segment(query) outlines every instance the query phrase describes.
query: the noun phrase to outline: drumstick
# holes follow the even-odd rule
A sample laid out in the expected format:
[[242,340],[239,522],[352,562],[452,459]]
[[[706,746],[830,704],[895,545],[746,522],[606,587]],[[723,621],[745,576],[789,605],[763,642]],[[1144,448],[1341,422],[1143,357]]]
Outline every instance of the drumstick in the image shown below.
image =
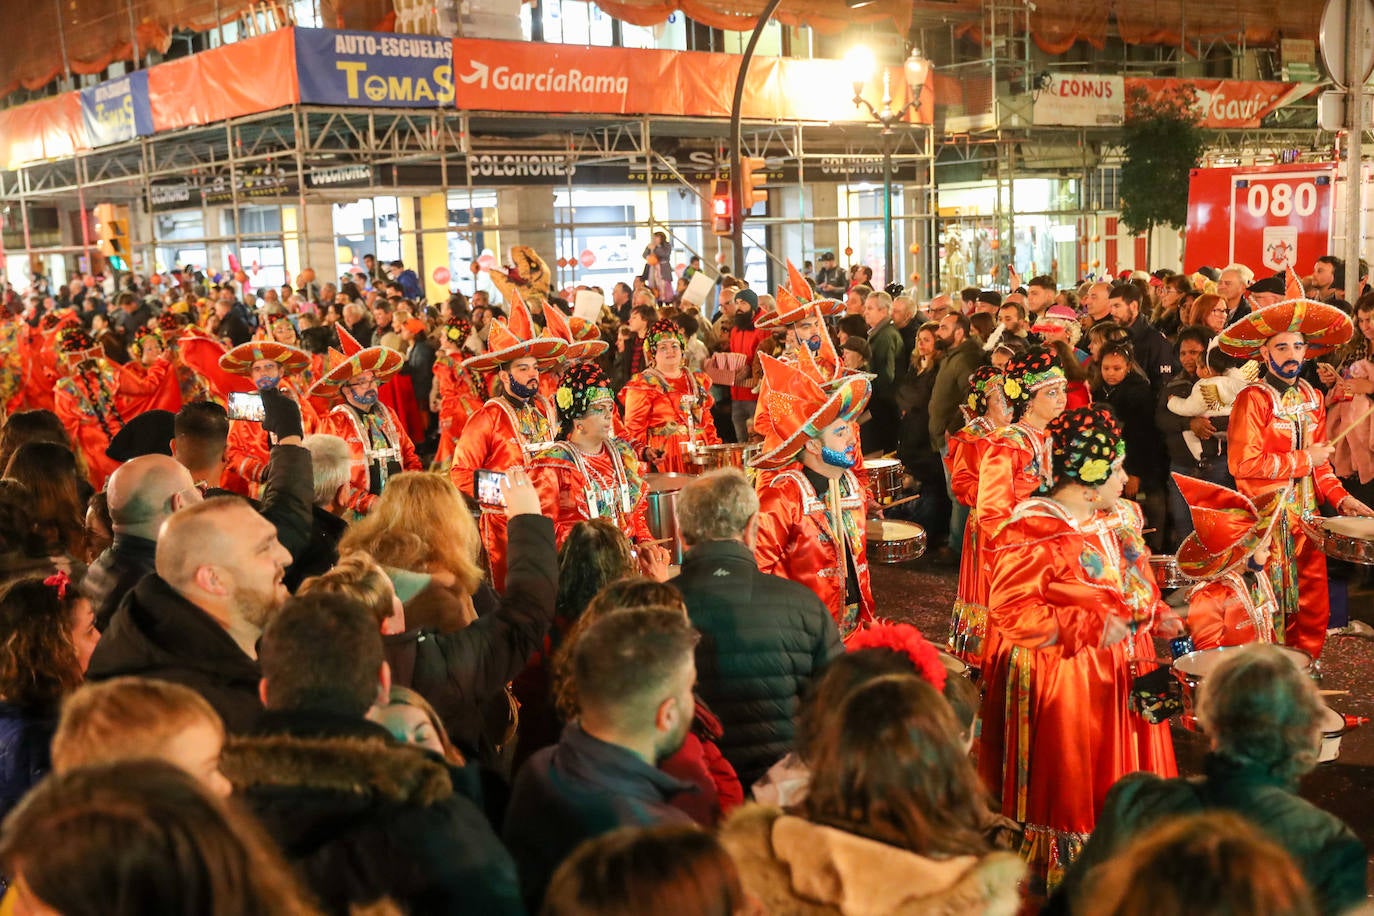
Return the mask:
[[637,546],[659,546],[674,542],[675,538],[670,537],[660,538],[660,539],[638,542]]
[[879,508],[884,510],[908,503],[921,498],[921,494],[913,494],[913,495],[901,498],[885,504],[880,504]]
[[1353,421],[1340,433],[1329,440],[1326,444],[1333,447],[1342,439],[1367,419],[1374,413],[1374,404],[1371,404],[1358,418]]
[[1318,696],[1349,696],[1352,691],[1344,689],[1319,689],[1317,692]]

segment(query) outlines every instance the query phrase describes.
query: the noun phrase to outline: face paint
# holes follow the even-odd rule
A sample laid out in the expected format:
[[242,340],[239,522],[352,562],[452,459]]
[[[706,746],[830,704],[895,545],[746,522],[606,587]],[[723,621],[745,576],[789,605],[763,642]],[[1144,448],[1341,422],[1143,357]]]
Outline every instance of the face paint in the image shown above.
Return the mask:
[[1285,380],[1292,380],[1297,378],[1301,372],[1302,362],[1294,360],[1289,360],[1282,363],[1277,363],[1271,358],[1266,358],[1270,371],[1276,376]]
[[255,380],[256,388],[260,391],[272,390],[277,388],[281,380],[280,376],[263,376]]
[[370,407],[376,403],[378,399],[378,392],[375,388],[367,391],[361,394],[354,392],[349,392],[352,399],[359,407]]
[[817,336],[813,336],[806,340],[806,344],[809,350],[814,354],[819,353],[822,345],[821,337]]
[[538,394],[539,390],[537,376],[533,385],[526,385],[522,384],[511,377],[509,382],[509,386],[512,394],[521,399],[528,399],[533,397]]
[[855,446],[851,445],[842,451],[823,446],[821,455],[823,462],[831,466],[846,469],[850,469],[855,466],[857,459]]

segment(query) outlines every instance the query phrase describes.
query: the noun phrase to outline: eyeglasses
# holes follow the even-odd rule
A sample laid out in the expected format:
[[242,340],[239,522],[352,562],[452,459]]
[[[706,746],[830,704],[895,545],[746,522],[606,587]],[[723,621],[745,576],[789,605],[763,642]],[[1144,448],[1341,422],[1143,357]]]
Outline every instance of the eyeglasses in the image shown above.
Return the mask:
[[379,383],[375,377],[360,377],[352,380],[345,387],[356,390],[360,389],[365,390],[378,387]]

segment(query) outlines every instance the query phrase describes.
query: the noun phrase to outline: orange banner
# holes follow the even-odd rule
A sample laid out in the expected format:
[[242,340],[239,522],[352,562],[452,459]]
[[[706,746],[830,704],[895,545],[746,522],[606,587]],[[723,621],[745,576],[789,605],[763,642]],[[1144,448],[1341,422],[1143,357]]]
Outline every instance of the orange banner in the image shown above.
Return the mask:
[[0,111],[0,167],[11,169],[28,162],[71,157],[87,147],[79,93],[69,92],[57,96]]
[[1217,79],[1187,79],[1125,77],[1125,86],[1128,94],[1134,89],[1142,89],[1153,98],[1184,84],[1191,84],[1198,94],[1195,109],[1201,119],[1200,126],[1211,129],[1234,129],[1259,127],[1263,118],[1274,111],[1313,92],[1318,87],[1314,84]]
[[[460,110],[477,110],[677,116],[728,118],[740,57],[726,54],[567,46],[472,39],[454,40],[455,99]],[[742,116],[752,119],[832,121],[868,121],[872,118],[853,104],[851,79],[842,61],[757,58],[751,63],[742,104]],[[920,116],[912,120],[930,124],[934,94],[928,81],[923,92]],[[907,94],[901,68],[892,68],[891,79],[897,106],[902,104]],[[879,106],[882,93],[880,73],[866,82],[864,96]]]
[[299,96],[295,58],[294,29],[283,29],[152,67],[149,71],[148,87],[155,129],[159,131],[207,124],[294,104]]

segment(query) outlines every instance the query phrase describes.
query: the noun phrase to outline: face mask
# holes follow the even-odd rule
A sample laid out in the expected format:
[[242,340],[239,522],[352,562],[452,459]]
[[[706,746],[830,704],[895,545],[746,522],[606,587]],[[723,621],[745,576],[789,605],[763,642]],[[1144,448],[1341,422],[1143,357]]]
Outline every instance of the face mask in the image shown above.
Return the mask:
[[260,391],[272,390],[277,388],[281,380],[281,376],[267,376],[258,378],[255,382],[256,388]]
[[359,407],[369,408],[377,402],[378,398],[378,392],[375,388],[360,395],[350,391],[350,396],[353,402]]
[[538,394],[539,389],[537,380],[531,385],[525,385],[520,383],[511,376],[509,386],[512,394],[521,399],[528,399]]
[[856,449],[852,445],[841,451],[822,446],[822,461],[828,465],[845,469],[851,469],[856,463]]

